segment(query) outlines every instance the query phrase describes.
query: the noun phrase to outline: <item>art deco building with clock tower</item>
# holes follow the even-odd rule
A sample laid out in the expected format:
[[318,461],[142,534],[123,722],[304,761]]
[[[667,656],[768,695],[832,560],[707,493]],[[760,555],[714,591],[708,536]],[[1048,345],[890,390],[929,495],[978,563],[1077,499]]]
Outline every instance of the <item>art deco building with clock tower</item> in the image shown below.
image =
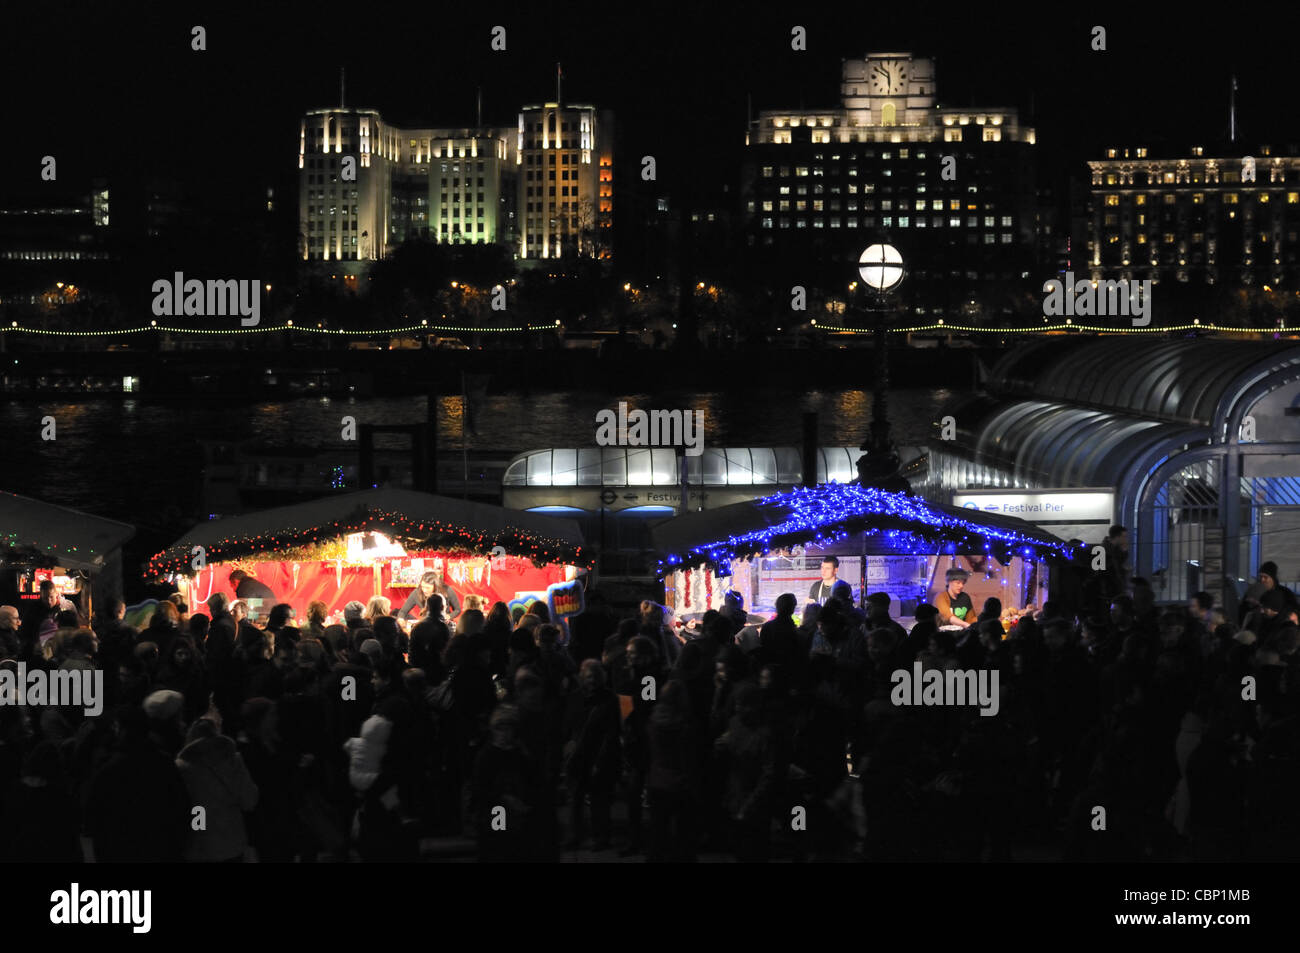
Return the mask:
[[903,305],[921,321],[958,317],[996,321],[1030,305],[1033,291],[1042,285],[1037,258],[1039,231],[1033,162],[1034,130],[1022,123],[1015,107],[948,107],[939,102],[935,60],[902,52],[880,52],[842,61],[841,103],[833,108],[763,109],[748,130],[742,189],[748,243],[759,273],[775,284],[789,280],[824,289],[846,290],[861,249],[882,236],[900,248],[910,265]]

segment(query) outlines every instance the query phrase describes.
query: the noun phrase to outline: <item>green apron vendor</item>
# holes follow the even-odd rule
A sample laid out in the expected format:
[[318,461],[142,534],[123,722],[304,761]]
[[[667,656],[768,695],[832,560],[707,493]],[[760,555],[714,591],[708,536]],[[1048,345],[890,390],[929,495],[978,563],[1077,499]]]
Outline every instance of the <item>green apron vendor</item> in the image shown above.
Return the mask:
[[934,604],[938,611],[938,620],[940,625],[953,625],[963,628],[969,627],[976,620],[971,597],[963,591],[968,575],[966,570],[955,567],[946,571],[946,588],[934,599]]

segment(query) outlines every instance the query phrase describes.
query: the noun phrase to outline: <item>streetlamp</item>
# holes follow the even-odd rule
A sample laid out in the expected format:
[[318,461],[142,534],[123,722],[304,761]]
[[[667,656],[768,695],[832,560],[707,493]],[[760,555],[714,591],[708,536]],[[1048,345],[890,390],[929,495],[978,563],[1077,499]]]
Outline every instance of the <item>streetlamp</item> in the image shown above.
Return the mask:
[[875,322],[873,343],[876,361],[873,395],[873,413],[869,439],[859,448],[865,452],[857,462],[860,482],[865,486],[907,490],[909,485],[898,474],[900,460],[891,438],[888,416],[888,318],[892,311],[890,300],[904,279],[905,271],[902,255],[893,245],[877,242],[866,248],[860,256],[858,270],[866,300],[865,311],[874,315]]

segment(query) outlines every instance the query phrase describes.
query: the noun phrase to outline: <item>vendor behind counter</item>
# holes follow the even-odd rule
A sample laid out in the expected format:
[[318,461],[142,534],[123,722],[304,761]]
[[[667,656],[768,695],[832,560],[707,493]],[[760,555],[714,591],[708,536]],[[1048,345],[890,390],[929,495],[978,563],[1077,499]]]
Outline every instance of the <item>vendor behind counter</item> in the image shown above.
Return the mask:
[[963,591],[969,575],[966,570],[955,567],[946,571],[946,588],[935,597],[933,604],[938,610],[938,625],[954,625],[964,628],[970,626],[975,620],[976,615],[970,595]]

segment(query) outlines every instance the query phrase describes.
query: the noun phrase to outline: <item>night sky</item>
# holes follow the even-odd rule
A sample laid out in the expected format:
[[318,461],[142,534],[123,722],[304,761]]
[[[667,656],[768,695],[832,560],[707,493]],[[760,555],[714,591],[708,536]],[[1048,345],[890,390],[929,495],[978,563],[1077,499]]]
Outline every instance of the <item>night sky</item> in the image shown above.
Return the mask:
[[[347,16],[330,15],[337,7],[261,5],[257,17],[232,13],[223,6],[170,6],[141,15],[111,5],[32,5],[10,21],[0,44],[9,134],[0,159],[0,198],[13,202],[44,188],[37,175],[42,154],[59,157],[60,188],[83,191],[90,177],[112,168],[175,170],[179,177],[236,194],[258,175],[294,183],[297,120],[304,109],[337,103],[339,66],[347,67],[347,104],[370,106],[395,123],[442,125],[473,124],[476,90],[482,86],[485,122],[513,125],[518,105],[553,97],[555,60],[564,62],[565,98],[616,110],[623,159],[653,152],[667,181],[674,162],[692,161],[691,187],[707,197],[737,178],[748,93],[755,109],[837,103],[840,58],[870,51],[908,51],[937,57],[940,101],[950,105],[1015,106],[1037,126],[1043,184],[1054,185],[1110,143],[1210,142],[1227,137],[1229,76],[1239,75],[1239,127],[1243,140],[1282,144],[1299,139],[1286,25],[1222,18],[1181,28],[1123,6],[1116,12],[1063,16],[1054,5],[1028,17],[987,4],[914,5],[897,14],[866,4],[853,7],[793,5],[793,11],[742,3],[538,4],[420,5],[357,4]],[[790,27],[796,22],[809,28],[808,52],[790,50]],[[497,22],[509,29],[506,53],[489,50],[490,29]],[[196,23],[208,28],[208,51],[191,52],[189,29]],[[1092,24],[1107,26],[1107,52],[1089,50]]]

